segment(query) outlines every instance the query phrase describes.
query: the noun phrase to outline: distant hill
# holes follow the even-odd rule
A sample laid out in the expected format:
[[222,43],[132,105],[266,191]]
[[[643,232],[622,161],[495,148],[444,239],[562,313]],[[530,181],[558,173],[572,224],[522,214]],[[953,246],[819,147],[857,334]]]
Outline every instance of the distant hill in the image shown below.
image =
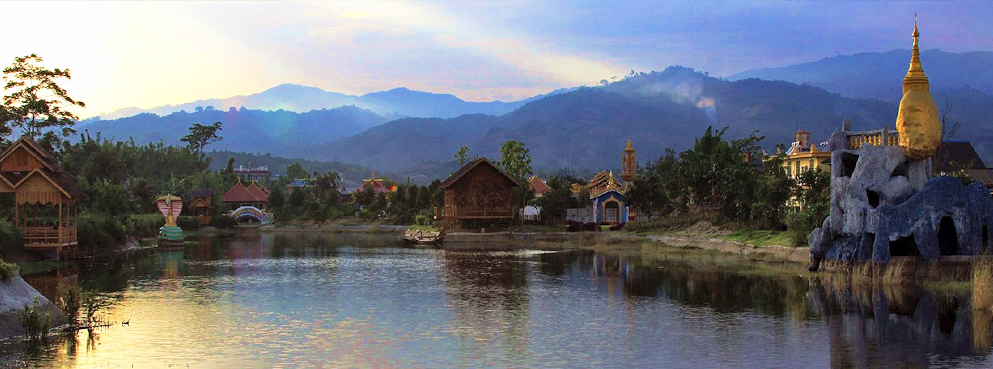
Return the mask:
[[[870,52],[826,58],[811,62],[776,68],[769,68],[746,71],[727,77],[731,80],[754,78],[769,80],[781,80],[799,84],[806,84],[842,94],[843,96],[859,98],[875,98],[890,102],[899,102],[902,96],[901,82],[908,68],[911,55],[911,50],[894,50],[887,52]],[[940,91],[968,86],[989,95],[993,94],[993,51],[977,51],[958,53],[950,53],[935,49],[921,51],[921,59],[931,83],[932,91]]]
[[583,88],[533,101],[512,112],[501,116],[471,115],[448,119],[402,119],[389,122],[364,132],[322,146],[297,148],[287,153],[294,156],[336,160],[399,173],[438,173],[437,166],[452,166],[454,152],[462,145],[467,145],[476,154],[497,158],[499,146],[507,139],[521,140],[528,146],[536,168],[618,168],[625,141],[632,140],[641,161],[657,158],[669,147],[679,150],[689,148],[708,125],[729,127],[727,139],[746,137],[754,130],[767,137],[763,144],[771,148],[774,144],[791,142],[795,131],[800,128],[808,129],[819,139],[825,139],[846,117],[851,118],[858,129],[874,129],[895,121],[896,105],[882,101],[846,98],[819,88],[783,82],[756,80],[726,81],[710,77],[688,68],[671,67],[662,72],[642,73],[602,87]]
[[218,110],[239,109],[243,107],[252,110],[285,110],[301,113],[313,110],[330,109],[345,106],[354,106],[370,110],[380,115],[396,117],[436,117],[447,118],[476,113],[499,115],[509,112],[527,102],[545,95],[514,102],[468,102],[449,94],[438,94],[399,88],[357,96],[323,90],[319,88],[290,84],[282,84],[259,93],[243,96],[202,100],[175,105],[167,105],[148,109],[126,108],[100,115],[100,119],[115,119],[143,113],[150,113],[163,116],[182,111],[192,112],[199,108],[213,107]]
[[131,138],[141,144],[160,141],[172,145],[183,145],[180,139],[188,133],[188,128],[195,123],[209,124],[215,122],[222,122],[221,141],[210,145],[207,149],[255,152],[269,152],[278,154],[294,146],[319,145],[361,132],[389,120],[369,110],[348,106],[326,110],[316,110],[305,113],[297,113],[289,111],[265,111],[242,109],[219,110],[205,109],[193,112],[178,112],[163,116],[148,113],[112,120],[97,121],[77,127],[79,131],[88,131],[93,134],[100,133],[103,137],[124,140]]

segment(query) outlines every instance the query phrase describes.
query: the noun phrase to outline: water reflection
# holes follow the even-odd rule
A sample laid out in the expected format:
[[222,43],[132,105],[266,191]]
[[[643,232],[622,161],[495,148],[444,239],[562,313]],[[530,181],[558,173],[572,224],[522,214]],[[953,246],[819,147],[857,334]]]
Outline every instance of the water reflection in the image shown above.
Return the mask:
[[48,296],[59,283],[77,283],[113,302],[104,312],[110,321],[131,320],[132,324],[54,337],[47,345],[27,346],[18,342],[0,343],[0,362],[17,366],[118,365],[294,366],[301,364],[341,366],[516,367],[664,366],[764,367],[795,363],[836,367],[965,366],[990,367],[991,313],[972,311],[968,295],[935,294],[918,288],[856,288],[824,279],[735,273],[717,258],[662,257],[637,251],[607,252],[496,248],[407,249],[393,238],[332,234],[280,234],[248,232],[228,237],[202,237],[180,249],[151,249],[26,279]]

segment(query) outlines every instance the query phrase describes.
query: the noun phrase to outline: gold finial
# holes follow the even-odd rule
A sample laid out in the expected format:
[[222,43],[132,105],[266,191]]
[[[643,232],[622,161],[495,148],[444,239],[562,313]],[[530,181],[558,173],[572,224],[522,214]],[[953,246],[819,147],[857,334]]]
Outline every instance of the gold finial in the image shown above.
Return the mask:
[[917,15],[915,11],[915,28],[913,34],[913,42],[912,57],[908,71],[903,82],[903,92],[905,93],[910,90],[929,91],[929,82],[927,77],[924,72],[920,59],[919,44],[919,33],[917,23]]
[[636,150],[634,149],[631,141],[629,140],[628,139],[626,146],[625,152],[632,152]]

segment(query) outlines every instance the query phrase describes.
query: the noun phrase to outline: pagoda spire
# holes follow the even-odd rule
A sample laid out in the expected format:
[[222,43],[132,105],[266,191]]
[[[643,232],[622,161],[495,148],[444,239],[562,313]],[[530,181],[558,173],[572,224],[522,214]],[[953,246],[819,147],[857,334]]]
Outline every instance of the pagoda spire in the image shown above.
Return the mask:
[[908,71],[903,81],[903,93],[912,90],[929,92],[929,81],[925,73],[920,59],[919,44],[919,36],[920,36],[917,24],[917,15],[915,11],[915,28],[912,36],[913,40],[912,56]]

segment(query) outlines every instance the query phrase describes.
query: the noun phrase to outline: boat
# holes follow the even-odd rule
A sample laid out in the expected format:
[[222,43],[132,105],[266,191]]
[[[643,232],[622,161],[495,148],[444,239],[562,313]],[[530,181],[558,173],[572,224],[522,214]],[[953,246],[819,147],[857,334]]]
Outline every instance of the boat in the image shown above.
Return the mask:
[[408,229],[404,234],[404,238],[405,242],[413,244],[438,244],[444,239],[444,231],[433,231]]

